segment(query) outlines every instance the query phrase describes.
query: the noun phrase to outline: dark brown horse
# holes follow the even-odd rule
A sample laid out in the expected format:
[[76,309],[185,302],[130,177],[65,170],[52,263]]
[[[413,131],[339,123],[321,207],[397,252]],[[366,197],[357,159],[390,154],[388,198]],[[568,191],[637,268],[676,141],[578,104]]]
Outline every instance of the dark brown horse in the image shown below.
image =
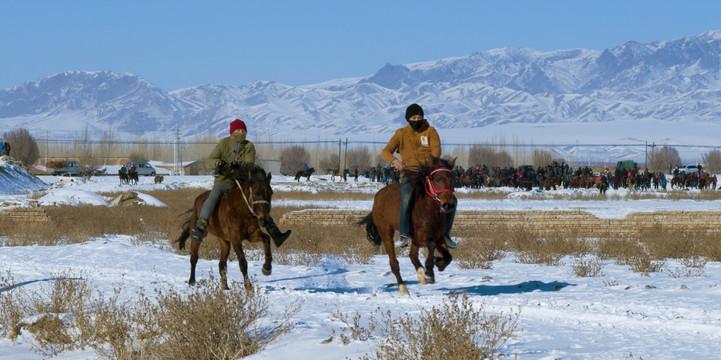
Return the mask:
[[[432,163],[420,167],[418,171],[406,171],[405,175],[413,186],[413,195],[411,215],[411,238],[409,257],[416,270],[419,282],[425,284],[434,282],[434,264],[441,272],[453,259],[444,240],[446,228],[446,212],[455,206],[453,195],[454,178],[452,172],[455,160],[434,159]],[[391,184],[378,191],[375,197],[371,213],[358,223],[366,226],[367,239],[378,246],[382,243],[389,258],[391,271],[395,275],[401,295],[409,295],[408,290],[400,275],[398,261],[396,257],[393,238],[395,231],[399,228],[401,184]],[[419,250],[422,246],[428,250],[424,268],[419,259]],[[440,253],[440,257],[434,257],[436,250]]]
[[305,181],[309,181],[310,177],[315,170],[314,168],[309,168],[307,171],[301,170],[297,172],[295,176],[295,180],[299,182],[299,181],[301,177],[305,177],[308,179]]
[[137,171],[129,171],[127,177],[128,175],[128,179],[129,183],[133,183],[133,184],[137,185],[139,180]]
[[120,185],[127,184],[129,183],[129,180],[127,172],[124,172],[121,170],[120,169],[118,173]]
[[[271,174],[256,166],[243,167],[227,166],[223,171],[228,177],[232,177],[236,181],[236,186],[225,194],[221,199],[211,215],[207,229],[209,233],[218,237],[220,249],[219,271],[223,288],[228,290],[227,279],[227,260],[229,256],[231,244],[237,256],[246,289],[250,289],[251,285],[247,272],[247,264],[242,246],[242,241],[262,242],[265,254],[265,262],[262,269],[263,274],[267,276],[271,274],[272,268],[271,262],[272,258],[270,244],[270,237],[261,230],[270,217],[272,189],[270,185]],[[183,249],[192,229],[195,225],[205,200],[209,196],[210,190],[199,195],[195,200],[191,217],[183,225],[183,232],[177,240],[180,249]],[[198,259],[199,242],[191,241],[190,250],[190,258],[191,270],[188,284],[195,284],[195,270]]]

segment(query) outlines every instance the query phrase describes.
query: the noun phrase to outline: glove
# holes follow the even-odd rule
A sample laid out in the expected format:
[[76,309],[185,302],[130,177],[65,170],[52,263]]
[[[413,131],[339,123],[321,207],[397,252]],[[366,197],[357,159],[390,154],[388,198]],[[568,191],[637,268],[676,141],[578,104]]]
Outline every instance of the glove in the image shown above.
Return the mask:
[[216,168],[222,168],[226,166],[226,162],[223,160],[217,160],[216,163]]
[[240,162],[236,160],[234,160],[233,159],[232,164],[234,167],[238,167],[240,166]]

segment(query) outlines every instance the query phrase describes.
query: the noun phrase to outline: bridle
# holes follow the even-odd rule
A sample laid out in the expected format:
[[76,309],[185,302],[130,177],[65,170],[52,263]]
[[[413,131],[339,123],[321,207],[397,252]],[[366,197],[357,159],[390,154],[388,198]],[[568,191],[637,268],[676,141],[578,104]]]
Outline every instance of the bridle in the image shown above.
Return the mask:
[[249,210],[252,215],[260,220],[258,215],[256,213],[253,208],[254,205],[259,204],[266,204],[270,205],[270,202],[266,200],[254,200],[252,188],[251,190],[249,185],[250,192],[249,190],[249,197],[246,197],[244,190],[240,184],[237,179],[234,179],[235,182],[240,189],[241,193],[246,204]]
[[437,201],[439,206],[441,206],[441,201],[438,196],[440,193],[447,192],[453,193],[454,191],[453,187],[446,189],[442,189],[438,190],[434,185],[432,179],[433,175],[438,172],[447,172],[452,173],[450,168],[441,167],[434,170],[430,172],[430,174],[426,176],[424,184],[425,191],[428,196],[430,196],[433,200]]

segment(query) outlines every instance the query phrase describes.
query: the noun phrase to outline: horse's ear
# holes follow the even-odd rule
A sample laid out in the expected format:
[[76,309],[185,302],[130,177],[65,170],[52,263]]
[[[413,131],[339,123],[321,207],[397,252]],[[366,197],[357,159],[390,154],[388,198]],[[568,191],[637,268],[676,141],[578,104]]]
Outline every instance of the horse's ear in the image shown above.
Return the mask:
[[272,176],[270,172],[267,173],[266,181],[269,185],[270,184]]
[[453,168],[456,160],[458,158],[456,157],[452,159],[449,163],[449,168]]

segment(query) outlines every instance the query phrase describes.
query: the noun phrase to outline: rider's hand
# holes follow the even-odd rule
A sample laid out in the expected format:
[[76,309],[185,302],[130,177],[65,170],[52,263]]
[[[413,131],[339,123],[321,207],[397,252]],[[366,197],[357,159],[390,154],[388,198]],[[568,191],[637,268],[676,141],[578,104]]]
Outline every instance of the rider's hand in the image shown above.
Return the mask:
[[392,164],[398,171],[402,171],[404,168],[403,164],[400,160],[396,159],[394,160],[393,160]]
[[222,168],[226,166],[226,162],[223,160],[217,160],[216,163],[216,168]]

